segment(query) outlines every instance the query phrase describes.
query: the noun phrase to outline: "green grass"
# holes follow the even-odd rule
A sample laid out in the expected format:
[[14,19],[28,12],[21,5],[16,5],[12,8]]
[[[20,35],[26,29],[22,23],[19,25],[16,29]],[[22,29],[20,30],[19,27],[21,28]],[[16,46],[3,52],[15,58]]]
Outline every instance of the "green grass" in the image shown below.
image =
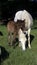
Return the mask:
[[31,33],[34,37],[34,38],[31,43],[32,49],[27,48],[26,51],[22,51],[22,49],[17,46],[14,50],[13,47],[8,46],[7,35],[7,31],[6,26],[2,25],[0,25],[0,31],[2,32],[3,36],[0,35],[0,46],[3,46],[6,50],[7,51],[9,52],[9,57],[4,60],[3,61],[1,64],[2,65],[37,65],[37,29],[33,29],[31,32]]

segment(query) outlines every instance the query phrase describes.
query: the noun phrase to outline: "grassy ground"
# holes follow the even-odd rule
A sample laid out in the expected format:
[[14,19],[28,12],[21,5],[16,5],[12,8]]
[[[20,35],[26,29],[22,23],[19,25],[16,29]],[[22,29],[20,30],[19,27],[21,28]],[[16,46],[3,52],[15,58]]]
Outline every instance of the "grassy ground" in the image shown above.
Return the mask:
[[[4,48],[6,48],[4,49],[8,52],[6,54],[9,53],[9,56],[4,59],[3,60],[1,63],[1,65],[37,65],[37,29],[33,29],[31,32],[31,35],[35,36],[34,37],[31,43],[32,48],[31,51],[28,47],[26,50],[27,51],[22,51],[22,49],[17,46],[14,50],[13,47],[8,46],[7,35],[7,31],[6,26],[2,25],[0,25],[0,34],[1,32],[0,37],[0,46]],[[7,55],[5,55],[5,56],[6,56]]]

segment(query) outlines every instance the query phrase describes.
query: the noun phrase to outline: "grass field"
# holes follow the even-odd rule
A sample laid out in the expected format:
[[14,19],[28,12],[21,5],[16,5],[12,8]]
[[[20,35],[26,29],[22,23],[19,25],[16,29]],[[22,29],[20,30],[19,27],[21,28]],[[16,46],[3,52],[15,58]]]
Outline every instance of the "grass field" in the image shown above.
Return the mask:
[[[15,49],[13,47],[8,46],[8,41],[7,41],[7,30],[5,25],[0,25],[0,45],[2,48],[5,48],[6,51],[8,52],[5,54],[6,57],[4,57],[4,55],[2,54],[3,55],[3,58],[1,59],[2,60],[1,62],[1,65],[37,65],[37,29],[32,29],[32,31],[31,31],[31,35],[33,35],[34,37],[31,43],[32,48],[30,49],[28,48],[26,49],[26,51],[22,51],[22,49],[17,46],[15,47]],[[8,57],[6,56],[8,54]],[[2,49],[3,50],[3,49]],[[5,52],[4,53],[5,53]],[[8,53],[9,53],[9,54]],[[4,58],[4,59],[3,58]],[[3,59],[3,60],[2,60]]]

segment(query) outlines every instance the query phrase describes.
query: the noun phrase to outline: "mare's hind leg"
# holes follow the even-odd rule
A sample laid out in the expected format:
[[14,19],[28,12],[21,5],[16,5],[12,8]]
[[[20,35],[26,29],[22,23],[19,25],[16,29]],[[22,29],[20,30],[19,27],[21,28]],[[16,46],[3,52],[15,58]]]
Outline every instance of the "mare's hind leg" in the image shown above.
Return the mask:
[[32,28],[28,29],[28,46],[31,50],[30,39],[30,33],[31,29]]

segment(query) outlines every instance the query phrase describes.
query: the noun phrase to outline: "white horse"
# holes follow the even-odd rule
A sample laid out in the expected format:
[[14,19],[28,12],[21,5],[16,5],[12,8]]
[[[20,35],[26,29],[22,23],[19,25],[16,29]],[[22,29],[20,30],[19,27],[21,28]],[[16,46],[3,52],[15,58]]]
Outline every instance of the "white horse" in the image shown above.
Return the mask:
[[[14,22],[17,22],[17,20],[25,20],[25,29],[24,31],[27,35],[28,33],[28,46],[31,50],[30,39],[30,34],[31,28],[33,24],[33,19],[29,12],[25,11],[27,10],[24,10],[16,12],[14,19]],[[25,40],[25,39],[24,38],[24,40]]]

